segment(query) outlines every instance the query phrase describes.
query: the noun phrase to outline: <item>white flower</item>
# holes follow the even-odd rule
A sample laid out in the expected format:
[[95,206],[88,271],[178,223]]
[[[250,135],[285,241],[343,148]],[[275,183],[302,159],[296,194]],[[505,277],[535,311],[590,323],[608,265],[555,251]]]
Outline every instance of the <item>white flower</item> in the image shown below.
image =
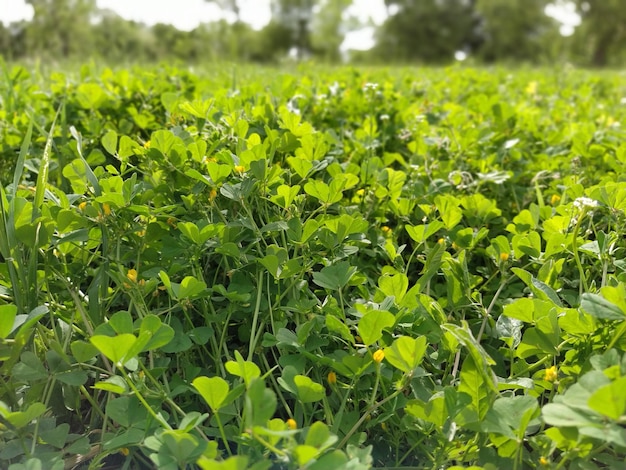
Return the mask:
[[365,91],[369,91],[372,90],[372,91],[376,90],[379,86],[379,84],[377,83],[372,83],[368,82],[363,86],[363,90]]
[[577,209],[590,208],[594,208],[599,206],[599,205],[598,201],[585,197],[580,197],[576,199],[573,202],[574,207],[579,208]]
[[336,81],[331,85],[329,86],[329,90],[331,95],[334,96],[339,92],[340,86],[338,82]]
[[387,114],[382,114],[380,117],[381,121],[386,121],[390,119],[390,116]]

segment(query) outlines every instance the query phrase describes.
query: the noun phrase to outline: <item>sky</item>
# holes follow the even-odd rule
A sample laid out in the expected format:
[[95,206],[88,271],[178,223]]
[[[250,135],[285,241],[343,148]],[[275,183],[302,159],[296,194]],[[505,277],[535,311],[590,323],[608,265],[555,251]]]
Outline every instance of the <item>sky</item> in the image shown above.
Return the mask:
[[[214,4],[203,0],[97,0],[98,7],[112,9],[124,18],[152,25],[158,23],[169,23],[183,30],[191,30],[203,23],[229,17]],[[386,16],[384,0],[354,0],[349,13],[356,16],[365,23],[372,21],[377,24],[382,23]],[[258,30],[270,21],[270,0],[243,0],[242,19]],[[22,0],[0,0],[0,22],[7,23],[32,18],[32,8]],[[547,13],[563,22],[561,33],[570,36],[580,20],[575,12],[566,5],[552,8]],[[367,49],[373,46],[373,28],[369,27],[349,34],[341,49]]]

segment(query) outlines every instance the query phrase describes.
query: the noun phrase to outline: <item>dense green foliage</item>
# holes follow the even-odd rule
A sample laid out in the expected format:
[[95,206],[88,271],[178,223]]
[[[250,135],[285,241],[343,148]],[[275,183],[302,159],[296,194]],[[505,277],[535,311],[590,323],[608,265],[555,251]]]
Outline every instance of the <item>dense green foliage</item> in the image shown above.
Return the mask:
[[197,73],[171,68],[95,71],[85,66],[77,76],[56,72],[46,78],[15,66],[0,80],[0,155],[3,165],[0,205],[0,464],[1,468],[75,468],[78,462],[104,463],[122,458],[119,468],[249,468],[364,469],[373,466],[508,468],[619,468],[626,456],[626,264],[624,260],[626,216],[626,144],[620,124],[626,116],[626,86],[621,75],[465,69],[337,70],[303,69],[296,72],[237,70]]
[[[357,19],[353,0],[271,0],[271,21],[258,31],[243,21],[245,8],[252,3],[239,0],[207,0],[230,16],[230,22],[223,19],[201,24],[191,31],[181,31],[168,24],[147,25],[120,17],[114,11],[98,8],[95,0],[27,0],[34,13],[33,19],[0,26],[0,54],[8,60],[78,60],[82,63],[88,57],[117,65],[175,60],[197,63],[225,60],[241,62],[278,62],[287,58],[308,59],[329,62],[350,61],[367,63],[438,64],[451,63],[460,52],[476,63],[552,64],[556,61],[601,67],[624,65],[626,58],[625,0],[571,1],[547,0],[385,0],[388,15],[384,18]],[[375,46],[369,50],[345,51],[340,48],[347,34],[366,27],[375,30]],[[578,16],[581,23],[568,38],[560,34],[561,22],[548,14],[555,5],[572,8],[570,15]]]

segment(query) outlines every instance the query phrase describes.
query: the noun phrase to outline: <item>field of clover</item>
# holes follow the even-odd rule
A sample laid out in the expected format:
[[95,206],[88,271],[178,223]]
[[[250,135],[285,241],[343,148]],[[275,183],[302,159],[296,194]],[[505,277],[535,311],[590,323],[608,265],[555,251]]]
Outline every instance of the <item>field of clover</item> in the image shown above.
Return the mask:
[[575,469],[622,468],[626,453],[626,129],[626,80],[624,73],[566,70],[301,68],[290,70],[225,67],[206,70],[163,67],[120,69],[41,70],[3,64],[0,91],[0,467],[11,470],[42,469],[362,469],[372,468]]

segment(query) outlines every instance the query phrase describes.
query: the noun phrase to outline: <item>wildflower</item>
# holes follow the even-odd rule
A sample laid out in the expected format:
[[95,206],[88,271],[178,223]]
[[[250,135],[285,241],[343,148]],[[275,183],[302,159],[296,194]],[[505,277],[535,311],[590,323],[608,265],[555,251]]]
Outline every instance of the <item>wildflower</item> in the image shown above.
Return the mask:
[[439,238],[437,243],[440,245],[444,245],[445,243],[445,239],[443,238]]
[[459,250],[459,246],[454,242],[452,244],[452,248],[455,250]]
[[363,85],[363,90],[366,91],[375,91],[379,86],[379,84],[377,83],[372,83],[368,82]]
[[151,141],[149,140],[145,142],[143,146],[144,146],[145,149],[149,149],[151,145]]
[[526,93],[532,95],[536,94],[538,85],[536,81],[533,81],[529,82],[525,90]]
[[166,222],[167,222],[167,224],[174,228],[177,226],[175,218],[171,217],[169,217]]
[[137,282],[137,271],[134,269],[129,269],[126,276],[131,282]]
[[78,207],[80,211],[84,211],[85,210],[87,206],[87,202],[84,201],[80,203]]
[[390,119],[390,116],[387,114],[383,114],[380,116],[380,120],[382,121],[386,121]]
[[241,174],[245,172],[245,167],[241,165],[238,165],[234,167],[234,169],[236,172]]
[[499,257],[502,262],[506,262],[509,258],[509,253],[505,252],[501,252]]
[[549,368],[547,368],[544,372],[544,380],[548,381],[549,382],[554,382],[558,379],[558,374],[557,367],[553,365]]
[[539,460],[539,464],[542,466],[547,466],[549,465],[549,461],[546,457],[542,456]]
[[552,195],[552,196],[550,201],[551,205],[556,205],[561,199],[561,197],[557,194]]
[[126,447],[122,447],[119,452],[124,456],[128,456],[130,452],[128,448]]
[[217,192],[216,189],[211,189],[209,193],[209,198],[212,202],[217,196]]
[[381,229],[385,236],[390,237],[392,233],[392,229],[390,227],[386,226],[382,226]]
[[102,207],[104,215],[107,216],[109,216],[111,213],[111,209],[109,204],[108,203],[104,203]]
[[332,371],[328,373],[327,380],[330,385],[332,385],[336,384],[337,380],[336,372]]
[[381,348],[373,353],[373,360],[377,363],[381,363],[383,360],[385,356],[385,354],[383,350]]
[[287,420],[287,425],[290,430],[294,430],[297,429],[297,422],[293,419],[291,418]]
[[576,199],[573,202],[574,207],[579,208],[577,209],[592,208],[598,207],[599,204],[598,201],[585,197],[580,197]]

